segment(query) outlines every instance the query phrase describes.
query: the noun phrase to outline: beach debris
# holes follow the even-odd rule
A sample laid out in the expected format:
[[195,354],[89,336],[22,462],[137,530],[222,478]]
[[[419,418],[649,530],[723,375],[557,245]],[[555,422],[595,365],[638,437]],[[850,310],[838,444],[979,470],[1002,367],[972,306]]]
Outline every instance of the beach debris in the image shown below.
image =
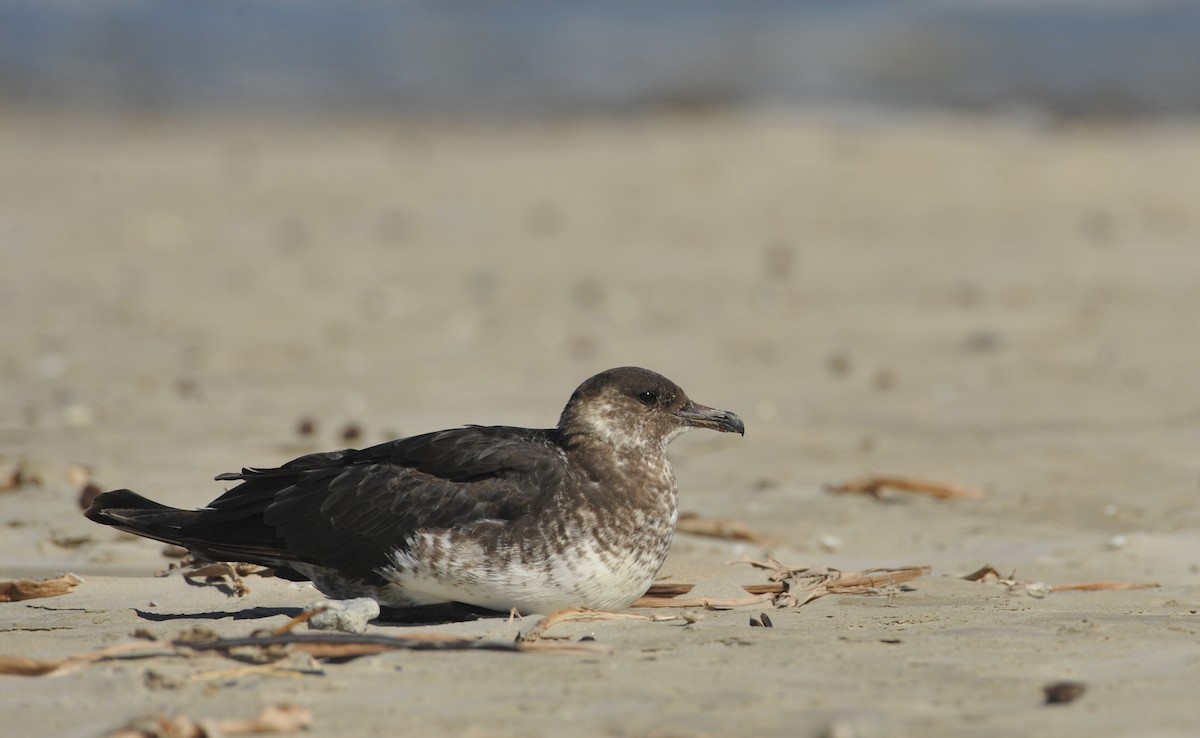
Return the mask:
[[895,370],[887,367],[882,367],[873,372],[871,379],[873,387],[878,391],[887,391],[892,389],[896,386],[898,379]]
[[1109,581],[1060,585],[1051,585],[1043,582],[1016,580],[1015,571],[1006,577],[989,564],[961,578],[965,580],[999,584],[1006,587],[1010,592],[1023,591],[1035,598],[1041,598],[1053,592],[1072,591],[1116,591],[1154,589],[1161,586],[1155,583],[1141,583]]
[[306,438],[310,438],[316,435],[317,429],[317,423],[315,419],[310,416],[304,416],[298,420],[295,428],[297,435]]
[[86,510],[95,498],[104,491],[101,487],[93,482],[89,482],[79,488],[78,503],[81,510]]
[[1154,589],[1162,586],[1156,583],[1142,583],[1110,581],[1095,582],[1060,585],[1052,585],[1053,591],[1120,591]]
[[1068,704],[1076,700],[1086,692],[1087,685],[1081,682],[1064,681],[1049,684],[1043,687],[1045,698],[1045,704],[1050,705]]
[[824,566],[804,567],[789,567],[772,558],[761,561],[743,557],[729,564],[745,564],[772,572],[769,583],[741,585],[752,597],[742,599],[718,599],[704,598],[680,600],[680,596],[690,593],[696,585],[690,583],[660,582],[653,584],[644,596],[631,605],[638,608],[688,607],[715,610],[751,606],[770,601],[777,607],[799,607],[814,599],[830,594],[880,594],[881,590],[930,574],[931,566],[917,566],[867,569],[861,572],[845,572]]
[[256,564],[228,562],[214,562],[194,554],[190,554],[179,561],[170,563],[167,569],[157,572],[156,576],[168,576],[178,571],[188,584],[196,586],[214,586],[230,596],[243,597],[251,591],[243,578],[254,575],[268,576],[274,571]]
[[90,544],[96,540],[90,535],[85,534],[79,535],[71,535],[64,533],[57,533],[52,535],[46,540],[51,544],[57,547],[65,549],[75,549]]
[[455,651],[474,650],[516,652],[536,652],[581,655],[611,654],[611,648],[593,643],[534,643],[521,640],[509,641],[482,640],[477,638],[435,633],[413,633],[400,637],[372,634],[326,633],[311,634],[269,633],[242,638],[230,638],[190,645],[192,649],[200,651],[224,651],[249,646],[264,648],[283,646],[306,653],[318,660],[339,662],[395,650],[419,650]]
[[0,602],[13,602],[34,599],[54,597],[67,594],[74,590],[77,585],[83,582],[82,578],[75,574],[67,573],[53,578],[38,580],[28,580],[0,581]]
[[366,631],[368,623],[380,615],[380,607],[377,601],[371,598],[359,598],[346,600],[332,600],[311,604],[304,608],[304,613],[312,613],[307,622],[308,628],[318,630],[332,630],[350,633],[362,633]]
[[815,599],[830,594],[880,594],[881,590],[930,574],[930,566],[914,566],[894,568],[874,568],[856,572],[845,572],[825,566],[801,567],[786,566],[772,558],[762,561],[742,557],[730,564],[746,564],[756,568],[771,571],[770,583],[759,585],[744,585],[744,589],[755,595],[772,597],[776,607],[799,607]]
[[652,584],[643,597],[674,597],[685,594],[694,589],[695,585],[690,583],[657,582]]
[[[0,655],[0,674],[20,676],[58,676],[71,673],[94,663],[133,657],[189,657],[194,654],[215,653],[244,663],[267,664],[283,660],[295,652],[319,661],[338,663],[397,650],[434,651],[463,651],[472,650],[590,656],[611,655],[611,647],[593,642],[561,642],[520,639],[509,641],[488,640],[433,632],[411,633],[400,637],[372,634],[329,633],[297,634],[290,629],[312,615],[305,613],[278,630],[257,632],[245,637],[217,638],[210,631],[186,632],[171,640],[156,638],[145,632],[134,633],[138,640],[60,659],[43,660]],[[687,614],[669,617],[603,613],[607,615],[648,620],[687,620]],[[308,670],[302,673],[320,674],[319,671]]]
[[194,720],[185,716],[170,716],[160,713],[144,716],[109,734],[108,738],[214,738],[222,736],[273,734],[277,735],[294,733],[306,730],[313,724],[313,714],[308,708],[292,704],[279,704],[265,707],[258,716],[248,719]]
[[671,597],[645,595],[630,606],[634,608],[698,608],[708,610],[721,610],[760,605],[773,600],[773,595],[765,593],[752,593],[751,597],[734,599],[720,598],[709,598],[679,599]]
[[163,643],[157,642],[141,642],[126,643],[61,659],[42,660],[10,656],[0,656],[0,674],[19,676],[59,676],[71,673],[93,663],[127,656],[132,653],[158,651],[163,648]]
[[990,565],[986,565],[978,570],[962,577],[964,580],[998,584],[1004,586],[1011,592],[1023,591],[1035,598],[1043,598],[1051,592],[1052,588],[1044,582],[1024,581],[1015,579],[1015,571],[1005,578],[1000,572]]
[[32,471],[32,466],[28,459],[21,457],[16,459],[11,468],[7,470],[7,474],[0,479],[0,492],[10,492],[26,486],[32,486],[39,487],[43,486],[43,480],[39,475]]
[[741,541],[763,546],[769,546],[773,544],[771,540],[755,531],[743,522],[734,519],[712,518],[693,512],[682,512],[679,516],[676,529],[679,532],[726,540]]
[[761,614],[757,617],[752,616],[749,621],[749,625],[752,627],[758,627],[773,628],[773,623],[769,616],[765,613],[759,613]]
[[825,485],[828,492],[840,494],[864,494],[879,499],[885,498],[884,489],[891,489],[903,492],[926,495],[940,500],[957,499],[979,499],[986,496],[986,492],[981,488],[964,486],[953,483],[929,479],[892,475],[877,475],[873,474],[851,479],[840,484]]
[[[527,646],[538,643],[544,638],[551,638],[545,634],[553,626],[568,622],[597,622],[614,620],[656,622],[682,621],[689,625],[704,619],[701,615],[689,612],[673,615],[644,615],[635,613],[602,611],[579,608],[571,608],[551,613],[538,620],[532,625],[518,634],[516,642]],[[593,637],[592,641],[583,641],[595,645]]]
[[850,355],[843,351],[837,351],[829,356],[826,361],[826,368],[833,376],[841,378],[850,374],[852,366],[852,361]]
[[349,444],[357,442],[362,438],[363,434],[361,426],[352,422],[345,425],[340,433],[341,442]]
[[66,478],[69,485],[79,490],[77,499],[80,510],[87,510],[94,498],[103,492],[103,488],[92,479],[92,472],[87,466],[72,464],[66,468]]

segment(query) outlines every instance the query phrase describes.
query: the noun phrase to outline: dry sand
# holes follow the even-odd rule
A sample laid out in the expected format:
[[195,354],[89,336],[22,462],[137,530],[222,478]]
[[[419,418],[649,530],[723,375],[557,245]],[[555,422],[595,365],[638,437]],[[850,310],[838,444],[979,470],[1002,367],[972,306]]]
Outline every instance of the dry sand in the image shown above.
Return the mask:
[[[933,575],[877,596],[827,596],[798,609],[772,610],[773,630],[747,624],[763,608],[709,612],[698,622],[564,624],[551,633],[611,645],[612,656],[397,652],[324,668],[324,674],[217,673],[240,665],[217,657],[111,661],[55,678],[0,677],[5,736],[102,736],[145,712],[247,718],[269,703],[299,703],[314,712],[312,735],[901,736],[1186,736],[1200,731],[1195,687],[1200,676],[1200,396],[1200,126],[1194,122],[1095,125],[929,118],[896,120],[767,114],[514,124],[365,123],[351,126],[0,118],[0,451],[9,467],[22,458],[44,482],[1,493],[0,574],[15,579],[72,571],[87,579],[69,596],[0,605],[0,654],[50,659],[126,641],[137,627],[167,636],[198,624],[231,636],[282,624],[316,593],[257,577],[243,599],[151,575],[167,563],[158,545],[93,525],[80,516],[68,465],[87,464],[103,487],[127,486],[174,505],[201,506],[224,488],[210,477],[243,465],[274,465],[310,449],[340,447],[347,424],[362,429],[357,445],[467,422],[550,425],[577,382],[610,365],[641,364],[668,374],[700,401],[742,413],[746,438],[693,433],[671,447],[685,510],[738,519],[780,542],[769,551],[786,563],[844,568],[930,564]],[[764,547],[679,535],[663,574],[720,593],[764,577],[723,562]],[[917,475],[986,488],[982,501],[830,496],[822,486],[870,471]],[[986,564],[1024,580],[1054,584],[1114,580],[1161,584],[1144,591],[1027,593],[958,578]],[[510,640],[523,625],[501,619],[421,628]],[[1070,705],[1043,706],[1043,685],[1061,680],[1085,681],[1089,690]],[[302,417],[316,420],[311,439],[296,434]]]

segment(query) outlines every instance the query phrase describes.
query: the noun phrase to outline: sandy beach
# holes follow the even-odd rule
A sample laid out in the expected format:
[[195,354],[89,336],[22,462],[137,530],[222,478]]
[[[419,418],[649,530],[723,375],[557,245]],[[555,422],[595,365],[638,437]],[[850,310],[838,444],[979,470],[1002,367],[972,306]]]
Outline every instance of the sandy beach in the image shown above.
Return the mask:
[[[670,376],[698,401],[742,414],[746,437],[692,433],[670,447],[684,510],[743,523],[763,538],[749,542],[680,533],[661,576],[711,598],[735,598],[767,575],[729,562],[743,556],[847,571],[923,564],[931,575],[872,594],[831,594],[797,608],[631,609],[689,620],[560,623],[547,636],[598,647],[587,654],[395,651],[338,664],[295,660],[258,670],[214,654],[100,661],[59,676],[0,676],[6,736],[107,736],[143,714],[246,719],[280,702],[311,710],[309,735],[530,736],[1195,736],[1200,674],[1200,247],[1200,124],[758,112],[512,122],[363,121],[355,124],[0,116],[0,477],[22,466],[24,478],[0,493],[0,579],[41,579],[72,571],[84,580],[67,595],[0,604],[0,655],[51,660],[200,626],[228,638],[282,625],[320,595],[307,586],[250,576],[245,597],[166,576],[163,546],[91,524],[79,514],[80,467],[103,489],[128,487],[174,506],[199,507],[226,489],[214,474],[466,423],[550,426],[579,381],[609,366],[642,365]],[[830,494],[826,486],[871,473],[923,478],[981,489],[981,499]],[[534,623],[498,619],[420,626],[371,625],[372,634],[445,633],[508,642]],[[1078,700],[1047,705],[1043,687],[1063,680],[1087,685]],[[1052,590],[1097,582],[1158,585],[1137,590]],[[962,579],[988,564],[1014,585]],[[775,627],[750,627],[764,611]]]

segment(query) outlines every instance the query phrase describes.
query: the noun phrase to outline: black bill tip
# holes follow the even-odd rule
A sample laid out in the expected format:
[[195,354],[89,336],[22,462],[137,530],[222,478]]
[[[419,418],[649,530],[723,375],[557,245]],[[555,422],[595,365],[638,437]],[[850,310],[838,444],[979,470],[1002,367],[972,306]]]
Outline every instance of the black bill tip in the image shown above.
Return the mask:
[[707,428],[721,432],[734,432],[744,436],[745,428],[743,421],[733,412],[721,410],[691,402],[679,411],[678,415],[684,422],[695,427]]

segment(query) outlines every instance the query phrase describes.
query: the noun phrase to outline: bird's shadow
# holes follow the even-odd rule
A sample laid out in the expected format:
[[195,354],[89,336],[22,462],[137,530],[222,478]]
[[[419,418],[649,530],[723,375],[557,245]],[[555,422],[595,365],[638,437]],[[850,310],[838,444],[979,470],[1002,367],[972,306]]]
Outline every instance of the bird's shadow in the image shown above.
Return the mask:
[[150,612],[134,608],[138,618],[154,622],[167,622],[179,620],[219,620],[223,619],[244,620],[264,619],[281,615],[292,618],[297,616],[303,611],[299,608],[285,607],[281,608],[265,607],[254,607],[236,611],[212,611],[192,613],[166,613]]
[[389,626],[420,625],[440,625],[507,616],[507,614],[470,605],[458,603],[446,603],[405,608],[397,608],[381,607],[379,617],[373,621],[376,625]]
[[[462,604],[450,603],[406,608],[393,608],[381,607],[380,616],[373,621],[374,625],[387,626],[440,625],[507,616],[499,612]],[[134,608],[138,618],[153,622],[167,622],[183,620],[253,620],[284,616],[290,619],[299,616],[304,610],[294,607],[253,607],[235,611],[229,610],[183,613],[167,613],[151,612]]]

